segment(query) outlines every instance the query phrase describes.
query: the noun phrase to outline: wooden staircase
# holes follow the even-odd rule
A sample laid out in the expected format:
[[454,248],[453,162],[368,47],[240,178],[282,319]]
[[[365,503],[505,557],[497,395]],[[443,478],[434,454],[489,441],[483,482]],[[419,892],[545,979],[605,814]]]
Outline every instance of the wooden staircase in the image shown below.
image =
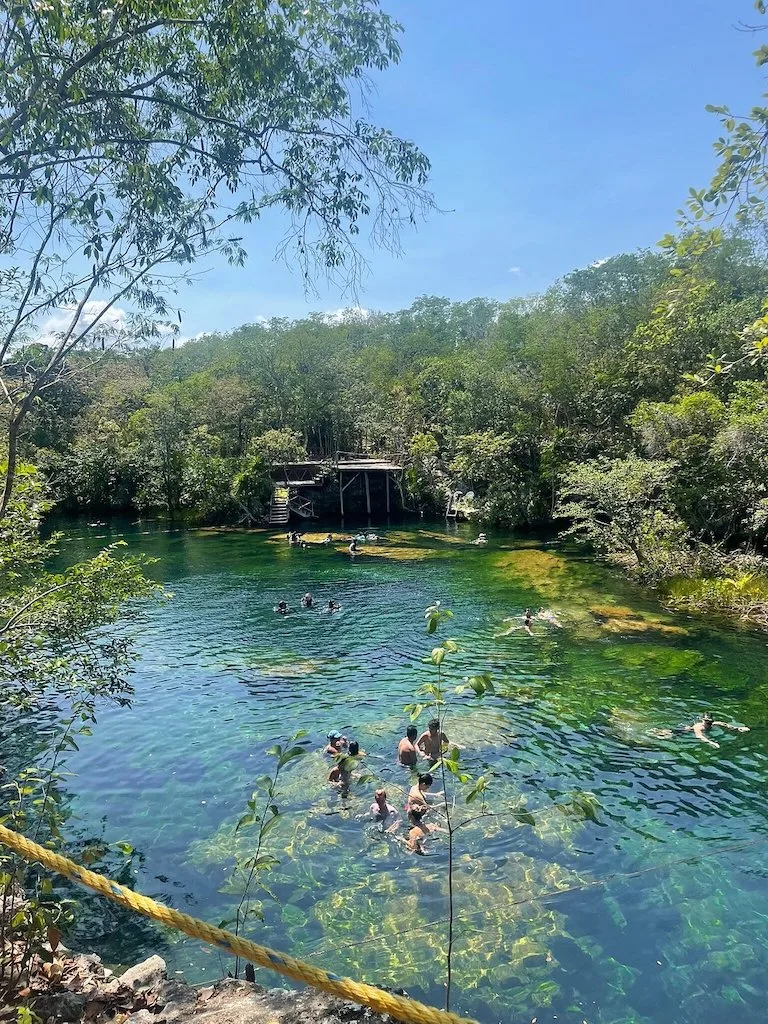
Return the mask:
[[268,517],[268,523],[272,526],[280,526],[288,524],[290,516],[289,505],[289,490],[283,486],[274,486],[273,493],[270,502]]

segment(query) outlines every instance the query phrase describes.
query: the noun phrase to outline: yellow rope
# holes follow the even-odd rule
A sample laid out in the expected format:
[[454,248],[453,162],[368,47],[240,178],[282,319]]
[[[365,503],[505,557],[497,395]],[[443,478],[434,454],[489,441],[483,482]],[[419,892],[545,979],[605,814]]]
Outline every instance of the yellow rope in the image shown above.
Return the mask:
[[385,991],[378,988],[330,973],[285,954],[278,952],[166,906],[85,868],[68,859],[33,842],[0,824],[0,843],[12,849],[30,862],[36,861],[51,869],[140,914],[182,931],[190,936],[221,948],[250,962],[278,972],[296,981],[307,984],[336,996],[370,1008],[380,1014],[386,1014],[406,1024],[476,1024],[467,1019]]

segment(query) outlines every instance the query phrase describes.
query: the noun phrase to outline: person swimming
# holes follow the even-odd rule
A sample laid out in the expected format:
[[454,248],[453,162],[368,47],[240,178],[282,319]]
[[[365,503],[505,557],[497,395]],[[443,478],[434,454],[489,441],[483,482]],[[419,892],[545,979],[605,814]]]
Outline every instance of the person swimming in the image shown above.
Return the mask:
[[562,624],[552,610],[541,607],[537,610],[536,619],[548,622],[558,628],[562,628]]
[[309,608],[313,607],[313,599],[312,594],[308,592],[302,597],[301,601],[302,607]]
[[353,537],[348,547],[348,551],[351,555],[355,555],[359,553],[358,546],[358,542],[356,537]]
[[329,545],[334,542],[333,541],[333,535],[330,533],[328,533],[323,541],[323,545]]
[[749,728],[745,726],[739,726],[716,720],[710,712],[705,712],[700,720],[688,726],[683,727],[685,731],[693,732],[694,736],[701,741],[706,743],[718,749],[720,744],[709,738],[709,734],[713,727],[717,727],[736,732],[748,732]]
[[487,544],[487,537],[485,533],[481,532],[475,540],[470,543],[475,544],[473,545],[479,546]]
[[523,627],[529,635],[534,635],[531,628],[533,621],[532,614],[530,608],[526,608],[523,620]]
[[289,613],[289,609],[285,600],[279,601],[274,610],[278,613],[285,616]]
[[326,611],[330,613],[341,609],[341,605],[332,599],[328,603],[327,608],[326,606]]
[[739,726],[716,720],[710,712],[705,712],[700,720],[688,725],[682,726],[672,729],[649,729],[649,735],[663,739],[671,739],[676,735],[692,732],[697,739],[719,750],[720,744],[708,737],[713,727],[721,728],[736,732],[749,732],[749,728],[745,726]]

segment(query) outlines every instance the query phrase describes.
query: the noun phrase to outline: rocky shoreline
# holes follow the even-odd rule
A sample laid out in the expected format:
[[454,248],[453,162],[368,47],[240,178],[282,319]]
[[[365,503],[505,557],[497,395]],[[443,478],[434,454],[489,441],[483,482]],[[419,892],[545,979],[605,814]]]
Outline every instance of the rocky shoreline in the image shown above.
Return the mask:
[[56,959],[57,969],[48,975],[45,986],[30,992],[25,1001],[44,1024],[200,1024],[384,1024],[392,1018],[375,1014],[365,1008],[307,989],[296,991],[279,988],[267,989],[255,983],[227,978],[210,985],[192,986],[182,980],[168,978],[165,961],[157,954],[117,976],[94,954],[65,954]]

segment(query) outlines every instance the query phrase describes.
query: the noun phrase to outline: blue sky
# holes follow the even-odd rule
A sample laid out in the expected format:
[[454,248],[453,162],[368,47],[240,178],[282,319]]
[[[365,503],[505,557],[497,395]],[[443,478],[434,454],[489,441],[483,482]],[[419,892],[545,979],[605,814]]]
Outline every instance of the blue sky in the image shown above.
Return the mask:
[[[705,186],[715,164],[711,144],[719,132],[718,118],[704,111],[705,103],[726,103],[742,113],[758,102],[765,83],[750,54],[763,39],[736,29],[737,21],[758,22],[751,0],[645,0],[640,4],[618,4],[613,0],[576,0],[562,4],[528,0],[382,0],[382,6],[404,24],[402,62],[377,78],[371,119],[418,143],[433,162],[432,190],[443,212],[403,236],[401,257],[363,247],[370,266],[357,300],[367,308],[390,310],[406,306],[419,294],[438,294],[458,301],[480,295],[500,299],[540,291],[565,272],[613,254],[653,244],[673,226],[689,185]],[[250,255],[245,269],[213,266],[189,289],[182,289],[183,335],[227,329],[263,316],[300,317],[313,310],[332,310],[351,303],[350,297],[321,287],[319,296],[306,296],[299,276],[273,257],[286,225],[276,219],[247,228],[244,239]]]

